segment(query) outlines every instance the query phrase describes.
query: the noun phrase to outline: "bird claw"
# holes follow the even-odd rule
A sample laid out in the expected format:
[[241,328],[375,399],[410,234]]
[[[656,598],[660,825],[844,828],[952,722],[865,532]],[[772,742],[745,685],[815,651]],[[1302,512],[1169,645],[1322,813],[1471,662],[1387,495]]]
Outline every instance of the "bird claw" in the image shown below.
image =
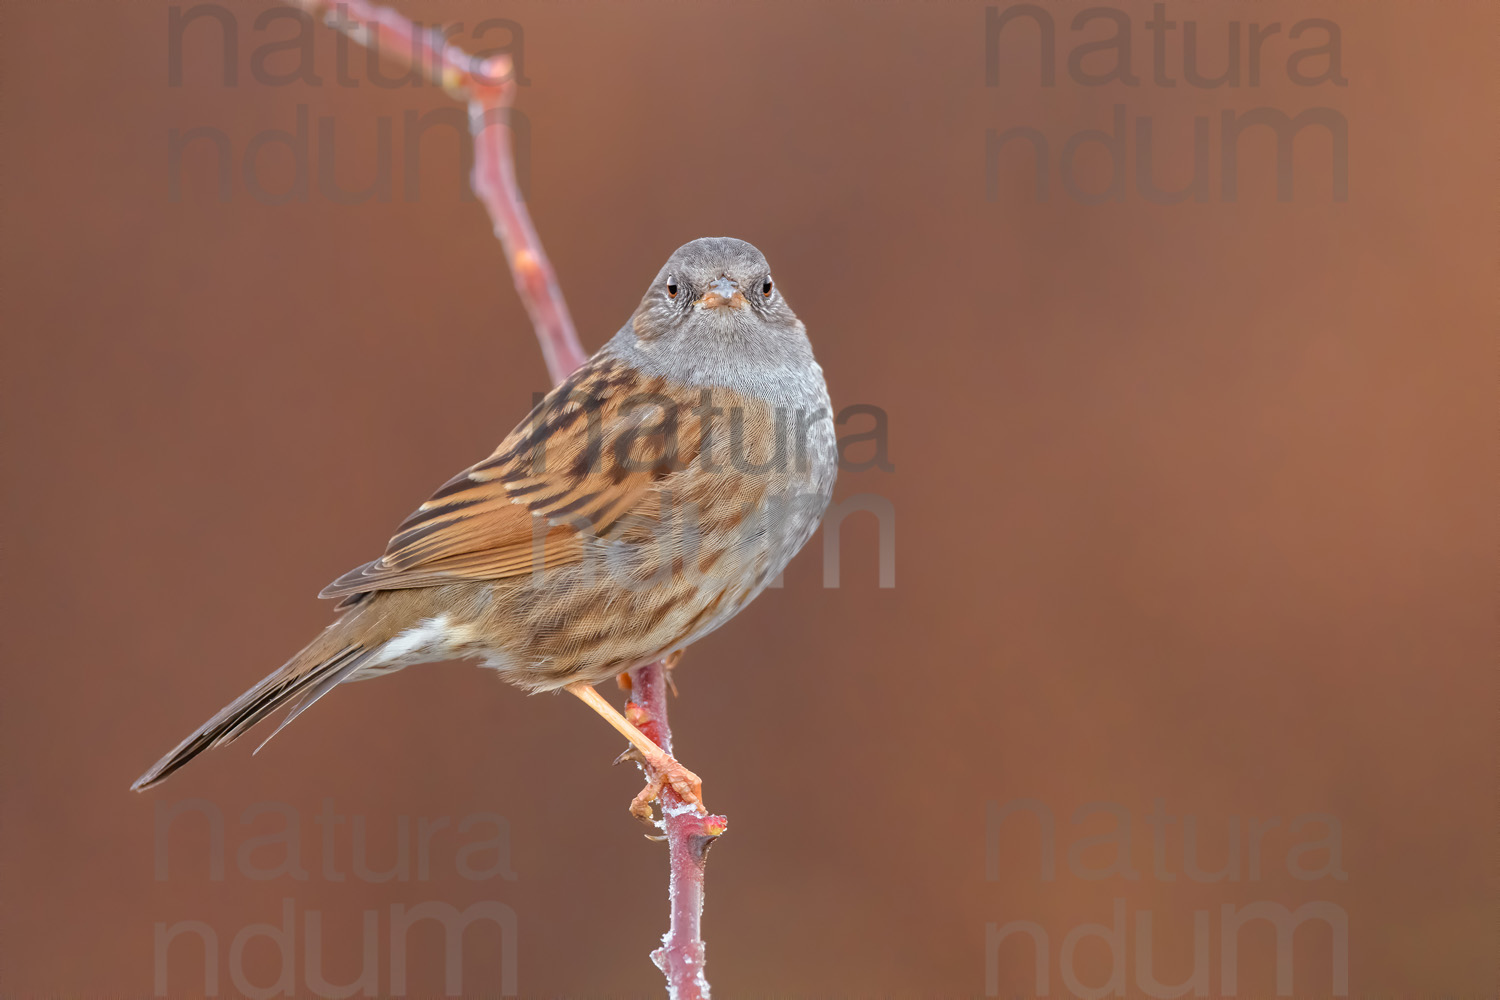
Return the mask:
[[705,812],[702,800],[702,780],[669,755],[663,753],[658,757],[642,760],[649,776],[646,786],[635,796],[630,805],[631,814],[646,823],[654,823],[652,804],[659,800],[663,791],[669,787],[683,803],[694,806],[701,812]]
[[630,745],[613,760],[612,766],[617,766],[622,763],[629,762],[634,762],[640,764],[645,764],[645,758],[639,749],[632,745]]
[[658,800],[661,789],[661,783],[655,779],[650,779],[643,790],[634,797],[630,804],[629,809],[631,815],[647,825],[654,826],[656,821],[652,804]]
[[674,671],[682,658],[684,650],[678,650],[665,658],[662,662],[664,670],[663,674],[664,680],[673,697],[678,697],[678,690],[674,678]]

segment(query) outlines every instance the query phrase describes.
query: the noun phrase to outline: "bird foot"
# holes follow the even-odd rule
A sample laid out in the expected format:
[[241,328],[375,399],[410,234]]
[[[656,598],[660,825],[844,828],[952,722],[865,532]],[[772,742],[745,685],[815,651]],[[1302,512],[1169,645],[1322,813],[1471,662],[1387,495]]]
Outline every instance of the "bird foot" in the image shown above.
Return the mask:
[[695,807],[701,812],[705,811],[702,801],[702,780],[665,752],[642,755],[642,762],[647,771],[648,779],[646,786],[635,796],[630,805],[630,813],[645,822],[650,823],[654,821],[652,804],[660,799],[662,792],[669,787],[682,802]]

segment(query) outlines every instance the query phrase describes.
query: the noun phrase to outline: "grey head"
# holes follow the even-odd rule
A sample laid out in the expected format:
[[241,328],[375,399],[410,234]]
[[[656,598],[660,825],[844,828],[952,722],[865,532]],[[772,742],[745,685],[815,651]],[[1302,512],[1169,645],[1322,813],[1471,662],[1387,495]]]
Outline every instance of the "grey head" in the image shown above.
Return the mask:
[[749,242],[727,237],[706,237],[689,242],[674,252],[650,284],[627,328],[642,348],[658,356],[667,351],[690,354],[744,351],[753,355],[806,341],[802,326],[786,302],[763,254]]
[[827,394],[804,327],[783,298],[781,287],[761,251],[746,241],[725,237],[695,239],[676,250],[653,279],[634,314],[604,349],[649,373],[668,377],[680,385],[716,385],[744,390],[772,400],[794,392],[799,399],[810,392]]
[[651,340],[687,328],[730,337],[745,328],[764,325],[793,326],[797,318],[786,305],[763,254],[749,242],[727,237],[708,237],[695,240],[675,250],[653,280],[633,318],[632,325],[637,336]]

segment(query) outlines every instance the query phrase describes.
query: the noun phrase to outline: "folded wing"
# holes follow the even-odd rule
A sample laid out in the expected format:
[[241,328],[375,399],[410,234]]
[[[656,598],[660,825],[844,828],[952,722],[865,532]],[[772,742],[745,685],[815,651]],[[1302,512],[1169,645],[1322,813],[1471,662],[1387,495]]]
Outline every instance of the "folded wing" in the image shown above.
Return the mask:
[[649,380],[610,358],[594,358],[546,396],[490,457],[448,481],[401,524],[382,557],[344,574],[319,594],[351,603],[369,592],[516,577],[582,560],[586,536],[604,536],[621,518],[635,510],[660,481],[694,461],[702,444],[702,422],[688,415],[696,400],[673,397],[661,380]]

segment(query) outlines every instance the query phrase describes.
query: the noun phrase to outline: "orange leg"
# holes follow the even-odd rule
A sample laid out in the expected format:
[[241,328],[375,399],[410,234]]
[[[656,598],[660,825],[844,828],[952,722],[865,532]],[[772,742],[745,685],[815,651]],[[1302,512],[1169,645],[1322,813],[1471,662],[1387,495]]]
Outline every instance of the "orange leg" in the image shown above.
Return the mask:
[[683,801],[703,808],[701,779],[660,748],[600,695],[591,685],[580,682],[565,686],[566,690],[577,697],[600,715],[639,751],[652,777],[645,788],[631,801],[630,812],[640,818],[651,819],[651,803],[657,799],[663,787],[669,785]]

